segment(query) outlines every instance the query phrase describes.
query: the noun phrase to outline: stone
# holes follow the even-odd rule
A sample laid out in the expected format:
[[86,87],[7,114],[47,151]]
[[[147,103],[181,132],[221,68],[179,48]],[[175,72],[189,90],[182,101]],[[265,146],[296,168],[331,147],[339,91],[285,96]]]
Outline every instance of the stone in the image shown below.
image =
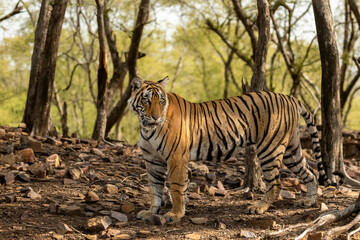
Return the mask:
[[6,130],[2,128],[0,128],[0,138],[4,138],[6,135]]
[[160,215],[155,214],[151,215],[150,219],[150,223],[154,225],[157,225],[161,226],[166,224],[166,221],[165,217],[164,217],[161,215]]
[[320,206],[320,210],[321,212],[329,210],[328,209],[328,207],[327,206],[323,201]]
[[215,195],[217,188],[213,186],[211,186],[211,187],[207,189],[208,193],[213,196]]
[[103,189],[105,193],[112,194],[118,193],[118,187],[114,185],[110,184],[106,184]]
[[76,167],[72,168],[71,167],[68,171],[68,175],[71,179],[76,180],[80,179],[82,174],[82,170],[80,168]]
[[32,148],[27,148],[25,149],[24,149],[20,151],[19,150],[20,161],[28,163],[35,163],[37,160],[35,156],[34,152]]
[[227,228],[225,223],[218,221],[216,225],[217,227],[217,229],[221,230],[225,230]]
[[63,223],[60,223],[56,225],[56,230],[55,228],[56,233],[60,234],[61,235],[62,235],[73,232],[73,231],[67,224]]
[[77,181],[71,179],[65,178],[63,180],[64,185],[72,185],[77,183]]
[[3,155],[0,156],[0,163],[1,165],[10,164],[14,164],[16,161],[15,155],[12,152],[11,154]]
[[137,232],[136,235],[137,237],[146,238],[150,236],[151,234],[151,232],[147,230],[141,230]]
[[296,197],[295,193],[290,191],[285,190],[281,190],[280,193],[280,197],[283,199],[295,199]]
[[247,200],[254,200],[254,194],[252,192],[248,191],[246,193],[245,191],[242,195],[242,199],[243,198]]
[[60,208],[59,204],[55,202],[51,202],[49,205],[49,213],[54,214],[59,213],[60,210],[58,209]]
[[42,144],[41,142],[37,140],[32,137],[28,137],[28,141],[30,146],[33,150],[35,152],[42,152]]
[[45,164],[41,162],[36,162],[28,167],[28,171],[36,178],[45,178],[46,176],[46,168],[47,170],[46,164]]
[[201,235],[196,233],[193,233],[185,235],[185,240],[199,240],[201,239]]
[[215,191],[215,195],[218,196],[226,196],[227,192],[227,190],[223,189],[216,189]]
[[110,228],[110,229],[107,230],[107,234],[111,236],[112,237],[113,237],[120,234],[122,232],[119,230]]
[[206,224],[208,221],[208,219],[204,217],[200,217],[198,218],[192,218],[190,219],[192,223],[197,224],[195,225],[199,225]]
[[97,240],[98,239],[97,235],[93,235],[87,234],[86,236],[85,234],[85,239],[88,240]]
[[26,123],[22,122],[20,124],[19,122],[18,128],[26,129],[27,127]]
[[9,173],[1,174],[0,177],[0,183],[7,185],[10,185],[14,183],[15,181],[15,175],[11,172],[7,172]]
[[119,222],[128,222],[128,217],[126,215],[119,212],[114,211],[110,211],[110,216],[115,219]]
[[275,225],[276,227],[276,222],[271,218],[260,218],[258,219],[250,219],[248,222],[249,225],[252,226],[256,226],[257,228],[266,229],[274,229]]
[[45,143],[52,144],[50,145],[58,146],[62,145],[62,142],[61,141],[56,139],[56,138],[51,137],[47,137],[45,141]]
[[90,153],[94,154],[102,158],[106,156],[100,149],[96,148],[92,148],[90,151]]
[[238,233],[237,237],[242,238],[256,238],[256,234],[253,232],[247,230],[241,229],[239,235]]
[[103,208],[98,206],[96,207],[91,206],[87,205],[87,207],[86,205],[84,209],[85,211],[94,212],[98,212],[102,210]]
[[191,192],[198,192],[198,188],[199,190],[198,185],[196,182],[190,182],[188,185],[188,191]]
[[99,197],[95,192],[91,191],[89,191],[85,196],[85,201],[88,202],[92,203],[97,202],[99,201]]
[[5,195],[5,202],[7,203],[11,203],[16,202],[17,199],[15,194],[7,194],[9,195]]
[[217,188],[221,190],[225,190],[225,189],[221,181],[218,181],[217,184]]
[[37,193],[31,189],[31,190],[27,192],[25,196],[33,200],[39,200],[43,197],[38,193]]
[[121,206],[121,211],[124,213],[130,213],[135,211],[135,205],[132,203],[126,203],[122,205]]
[[190,193],[188,197],[190,198],[188,199],[196,200],[200,200],[201,199],[201,195],[197,193],[193,193],[195,192],[191,193]]
[[25,173],[21,173],[16,176],[16,180],[18,180],[22,182],[31,182],[31,180],[29,174]]
[[320,240],[324,239],[324,233],[322,232],[316,232],[314,233],[309,233],[308,238],[306,239],[311,240]]
[[47,156],[46,163],[53,167],[57,168],[61,167],[61,160],[58,154],[54,154],[50,155],[48,158]]
[[210,172],[206,174],[206,178],[210,183],[214,183],[216,180],[216,173],[212,172]]
[[114,240],[129,240],[133,238],[129,235],[127,234],[126,234],[120,234],[115,236],[111,239]]
[[60,207],[59,212],[62,214],[70,216],[84,216],[84,213],[81,207],[76,205],[66,206],[68,205],[63,205],[61,206]]
[[97,217],[88,219],[85,223],[85,225],[84,227],[87,231],[92,232],[98,232],[104,230],[105,230],[111,225],[112,221],[110,217],[106,216],[99,216]]

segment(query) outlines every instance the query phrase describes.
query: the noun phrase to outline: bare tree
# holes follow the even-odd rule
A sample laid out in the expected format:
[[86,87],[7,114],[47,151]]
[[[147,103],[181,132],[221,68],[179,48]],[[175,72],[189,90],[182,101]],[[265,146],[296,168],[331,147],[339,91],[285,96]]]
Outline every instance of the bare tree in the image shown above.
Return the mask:
[[107,88],[108,82],[107,84],[108,75],[107,68],[106,43],[106,39],[104,21],[104,0],[96,0],[97,9],[97,13],[98,33],[100,54],[99,55],[99,63],[97,77],[98,83],[97,106],[97,116],[92,136],[93,139],[101,140],[105,138],[106,118],[107,111],[106,110]]
[[10,18],[15,15],[19,14],[23,8],[23,6],[19,6],[19,4],[23,1],[20,1],[22,0],[18,1],[13,10],[9,13],[4,16],[0,17],[0,24],[3,20],[4,21]]
[[147,22],[149,14],[150,0],[142,0],[140,4],[137,19],[135,23],[130,46],[127,59],[127,65],[129,73],[129,83],[127,88],[121,98],[114,107],[108,115],[107,119],[106,132],[106,136],[110,130],[118,120],[122,118],[124,113],[127,106],[127,102],[131,95],[131,85],[130,83],[135,76],[137,76],[137,60],[139,57],[139,47],[144,27]]
[[51,102],[53,91],[53,85],[55,74],[57,54],[62,25],[68,0],[62,0],[56,1],[51,5],[49,0],[43,0],[35,36],[34,52],[32,59],[32,69],[30,75],[30,83],[28,91],[28,97],[23,118],[32,134],[37,135],[47,135],[49,131],[49,127]]
[[350,178],[347,174],[344,167],[343,156],[341,117],[340,84],[340,71],[338,53],[332,15],[329,0],[312,0],[315,18],[317,34],[321,60],[322,72],[322,79],[321,84],[322,92],[321,96],[322,114],[322,152],[323,160],[327,167],[327,175],[332,182],[336,181],[334,173],[337,172],[344,177],[344,182],[354,186],[360,186],[360,183]]

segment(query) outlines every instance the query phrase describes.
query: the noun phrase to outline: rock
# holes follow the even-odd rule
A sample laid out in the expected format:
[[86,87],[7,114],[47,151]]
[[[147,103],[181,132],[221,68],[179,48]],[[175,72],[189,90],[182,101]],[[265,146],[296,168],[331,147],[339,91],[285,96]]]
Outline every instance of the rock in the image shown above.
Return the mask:
[[217,188],[213,186],[211,186],[211,187],[207,189],[208,193],[213,196],[215,195]]
[[225,190],[225,189],[221,181],[218,181],[217,184],[217,188],[221,190]]
[[34,153],[33,149],[29,148],[27,148],[22,150],[18,153],[22,162],[31,163],[35,163],[37,160]]
[[238,233],[237,237],[242,238],[256,238],[256,234],[252,232],[247,230],[241,229],[239,235]]
[[40,162],[36,162],[28,167],[28,171],[36,178],[45,178],[46,176],[46,169],[47,169],[46,165]]
[[311,240],[322,240],[324,236],[324,233],[322,232],[316,232],[314,233],[309,233],[308,238],[306,239]]
[[58,154],[54,154],[50,155],[48,158],[47,156],[46,163],[55,168],[59,168],[61,165],[61,160]]
[[65,178],[63,180],[64,185],[72,185],[77,183],[77,181],[71,179]]
[[218,221],[216,224],[217,229],[224,230],[227,228],[225,223]]
[[85,234],[85,239],[88,240],[97,240],[98,239],[97,235],[91,235],[87,234],[86,236]]
[[246,192],[244,192],[242,196],[242,198],[246,199],[247,200],[254,200],[254,194],[252,192],[248,191]]
[[201,199],[201,195],[197,193],[193,193],[195,192],[191,193],[190,193],[188,197],[190,198],[188,199],[199,200]]
[[56,139],[56,138],[51,137],[47,137],[45,141],[45,143],[46,143],[56,146],[62,145],[62,142],[61,141]]
[[192,223],[197,224],[195,225],[199,225],[206,224],[208,221],[208,219],[203,217],[198,217],[200,218],[192,218],[190,219]]
[[260,218],[258,219],[252,219],[248,221],[248,224],[251,226],[255,226],[262,229],[272,229],[276,226],[276,222],[271,218]]
[[11,172],[7,172],[9,173],[1,174],[0,175],[0,183],[4,184],[9,185],[13,184],[15,180],[15,175]]
[[216,189],[215,191],[215,195],[218,196],[225,196],[227,194],[227,190],[223,189]]
[[84,210],[87,211],[94,212],[98,212],[102,210],[104,208],[97,206],[99,207],[95,207],[87,205]]
[[51,202],[49,205],[49,213],[54,214],[59,213],[60,209],[60,207],[58,203],[56,202]]
[[31,189],[31,190],[27,192],[25,196],[33,200],[39,200],[43,197],[38,193],[37,193]]
[[164,217],[161,215],[153,214],[150,218],[150,223],[154,225],[158,225],[161,226],[165,224],[166,224],[166,220],[165,217]]
[[100,149],[96,148],[92,148],[90,151],[90,153],[94,154],[102,158],[106,156]]
[[38,141],[32,137],[28,137],[28,141],[30,146],[33,150],[35,152],[42,152],[42,143]]
[[73,231],[67,224],[63,223],[60,223],[56,225],[56,230],[55,228],[56,233],[60,234],[61,235],[62,235],[73,232]]
[[103,189],[105,193],[112,194],[118,193],[118,187],[114,185],[110,184],[106,184]]
[[91,191],[87,192],[87,193],[85,197],[85,201],[88,202],[92,203],[100,201],[99,200],[99,196],[94,192]]
[[30,177],[28,174],[24,173],[21,173],[16,176],[16,180],[18,180],[22,182],[31,182]]
[[77,167],[73,167],[75,168],[70,168],[68,171],[68,176],[72,179],[76,180],[81,178],[82,172],[82,170]]
[[59,210],[60,214],[62,214],[70,216],[84,216],[84,213],[81,207],[76,205],[66,206],[68,205],[62,205]]
[[190,182],[188,185],[188,191],[191,192],[198,192],[199,191],[198,184],[195,182]]
[[26,123],[22,123],[24,122],[20,123],[19,122],[18,128],[26,129],[27,127]]
[[280,193],[280,197],[283,199],[295,199],[296,197],[294,192],[292,192],[285,190],[281,190]]
[[132,203],[126,203],[121,206],[121,211],[125,213],[130,213],[134,211],[135,209],[135,205]]
[[320,206],[320,210],[321,212],[329,210],[328,209],[328,207],[327,206],[323,201]]
[[210,172],[206,174],[206,178],[210,183],[214,183],[216,180],[216,173],[212,172]]
[[137,237],[146,238],[150,236],[151,234],[151,232],[147,230],[141,230],[137,232],[136,235]]
[[110,229],[107,230],[107,234],[111,236],[112,237],[113,237],[120,234],[122,232],[119,230],[110,228]]
[[119,222],[128,222],[128,217],[126,215],[119,212],[114,211],[110,211],[110,216],[115,219]]
[[201,239],[201,235],[196,233],[193,233],[185,235],[185,240],[199,240]]
[[1,165],[8,164],[14,164],[16,161],[15,155],[12,152],[11,154],[3,155],[0,156],[0,163]]
[[6,135],[6,130],[2,128],[0,128],[0,139],[4,138]]
[[5,195],[5,202],[7,203],[11,203],[16,202],[17,199],[16,198],[15,194],[7,194],[9,195]]
[[126,234],[120,234],[115,236],[111,239],[114,240],[129,240],[133,238],[129,235],[127,234]]
[[112,221],[110,217],[106,216],[97,216],[99,217],[92,218],[87,220],[84,227],[85,227],[86,230],[90,232],[98,232],[104,230],[105,230],[111,225]]
[[60,234],[58,234],[54,232],[52,234],[52,239],[59,240],[63,240],[64,238],[64,236]]

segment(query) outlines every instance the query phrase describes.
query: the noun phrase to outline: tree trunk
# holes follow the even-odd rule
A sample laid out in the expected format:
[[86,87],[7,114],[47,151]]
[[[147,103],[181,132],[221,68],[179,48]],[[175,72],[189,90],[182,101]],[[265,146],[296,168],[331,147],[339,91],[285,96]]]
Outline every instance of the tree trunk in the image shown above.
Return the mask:
[[321,144],[323,160],[327,166],[327,175],[332,182],[335,182],[335,178],[332,173],[337,169],[339,169],[340,163],[343,162],[343,152],[341,126],[340,88],[339,64],[338,53],[335,34],[332,14],[330,6],[329,0],[312,0],[315,18],[317,34],[321,60],[322,71],[321,94],[322,116],[322,144]]
[[266,61],[268,49],[268,44],[270,37],[270,14],[269,5],[267,0],[257,0],[258,13],[257,22],[259,34],[258,40],[256,46],[254,58],[254,72],[251,81],[251,86],[253,91],[260,91],[266,89],[266,80],[265,76],[266,68]]
[[[59,0],[53,2],[53,7],[46,34],[46,38],[44,46],[40,56],[40,69],[35,69],[35,71],[39,71],[35,92],[35,100],[33,112],[28,114],[34,114],[34,118],[32,127],[30,130],[32,135],[39,135],[44,136],[48,134],[48,128],[51,104],[53,89],[53,85],[55,74],[57,55],[62,25],[68,0]],[[44,0],[43,4],[47,4],[47,0]],[[45,22],[43,26],[47,26]],[[43,39],[39,40],[43,42]]]
[[99,59],[99,64],[97,77],[98,83],[97,108],[97,116],[92,136],[93,139],[99,140],[103,140],[105,137],[106,120],[107,121],[106,115],[107,111],[106,112],[107,84],[108,75],[107,70],[106,45],[106,39],[104,23],[104,0],[96,0],[97,10],[98,35],[99,41],[100,50]]
[[131,95],[131,82],[134,77],[137,76],[137,60],[139,56],[138,51],[142,35],[143,29],[148,20],[150,4],[150,0],[141,0],[140,6],[132,37],[131,44],[129,50],[127,64],[128,62],[129,79],[129,83],[125,92],[122,97],[108,115],[106,128],[106,132],[105,137],[114,125],[123,115],[127,106],[127,102]]
[[22,122],[26,123],[28,129],[31,130],[33,126],[34,116],[33,114],[35,106],[36,92],[37,84],[41,68],[41,55],[44,49],[50,16],[52,11],[52,5],[49,4],[50,0],[43,0],[40,11],[36,28],[35,32],[35,36],[34,47],[31,61],[31,65],[29,85],[27,94],[27,98]]

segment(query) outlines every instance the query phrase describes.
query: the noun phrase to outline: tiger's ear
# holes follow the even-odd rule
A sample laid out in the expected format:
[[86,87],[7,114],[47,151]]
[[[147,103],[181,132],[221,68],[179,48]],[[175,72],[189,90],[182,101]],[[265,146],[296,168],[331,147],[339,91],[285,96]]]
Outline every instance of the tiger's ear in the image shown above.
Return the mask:
[[141,78],[137,77],[136,77],[132,79],[131,83],[132,91],[135,91],[141,87],[143,83],[143,80]]
[[169,78],[167,75],[165,78],[158,81],[157,83],[158,83],[163,87],[165,87],[167,84],[169,80]]

